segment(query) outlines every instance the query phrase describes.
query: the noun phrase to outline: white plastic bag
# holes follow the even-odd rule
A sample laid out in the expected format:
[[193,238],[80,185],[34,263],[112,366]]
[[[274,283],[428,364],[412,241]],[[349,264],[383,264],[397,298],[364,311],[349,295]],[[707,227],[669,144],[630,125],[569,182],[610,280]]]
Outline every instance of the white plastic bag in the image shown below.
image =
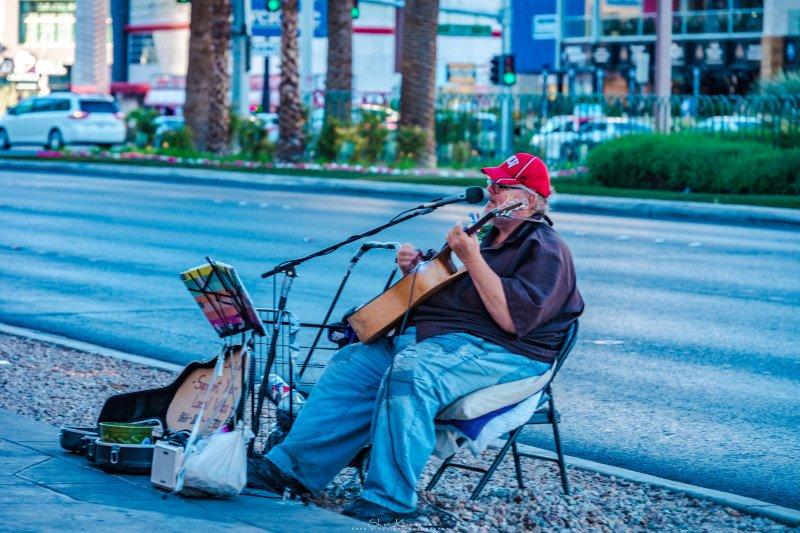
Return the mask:
[[251,430],[239,422],[235,430],[227,432],[216,431],[202,440],[191,454],[184,460],[183,485],[183,492],[188,495],[193,495],[195,491],[200,491],[205,494],[220,497],[233,497],[239,494],[246,484],[247,480],[246,445],[254,436]]

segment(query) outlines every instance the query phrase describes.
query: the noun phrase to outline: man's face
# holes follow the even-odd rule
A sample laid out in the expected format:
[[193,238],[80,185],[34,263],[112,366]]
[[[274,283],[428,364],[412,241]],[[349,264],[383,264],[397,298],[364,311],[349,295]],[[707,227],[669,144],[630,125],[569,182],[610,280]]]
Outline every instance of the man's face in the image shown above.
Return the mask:
[[499,185],[487,179],[487,190],[489,194],[489,199],[487,207],[491,209],[515,201],[527,201],[529,195],[525,190],[517,186],[509,185]]
[[[503,205],[517,201],[528,203],[528,205],[513,213],[514,218],[524,218],[530,216],[533,212],[535,206],[532,203],[531,195],[525,190],[512,185],[499,185],[488,180],[487,185],[487,190],[489,194],[489,199],[485,208],[487,211]],[[505,218],[496,218],[493,223],[501,229],[508,222],[512,222],[512,220]]]

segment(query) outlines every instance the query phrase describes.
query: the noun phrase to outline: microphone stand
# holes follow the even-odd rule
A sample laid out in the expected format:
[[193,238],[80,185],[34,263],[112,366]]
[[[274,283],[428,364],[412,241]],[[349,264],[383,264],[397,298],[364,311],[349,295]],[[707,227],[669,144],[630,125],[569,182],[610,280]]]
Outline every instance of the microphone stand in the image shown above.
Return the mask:
[[266,278],[282,272],[289,276],[296,277],[296,273],[294,267],[316,257],[328,254],[349,243],[374,235],[387,228],[393,226],[417,216],[428,214],[434,211],[438,206],[436,207],[427,207],[419,208],[398,218],[393,219],[384,224],[366,231],[362,233],[350,236],[344,240],[320,250],[300,258],[285,261],[272,269],[261,274],[261,278]]
[[[376,234],[385,229],[415,217],[431,213],[440,206],[420,206],[400,217],[395,218],[386,223],[359,234],[352,235],[346,239],[315,252],[302,257],[285,261],[268,271],[261,274],[261,278],[267,278],[280,273],[284,274],[277,306],[275,310],[275,319],[270,340],[267,359],[258,392],[257,409],[250,415],[254,433],[258,435],[261,414],[266,395],[269,373],[276,357],[280,328],[284,319],[288,297],[294,280],[297,276],[296,267],[301,264],[311,259],[328,254],[350,243]],[[289,412],[291,418],[293,411],[293,376],[289,375],[290,390],[289,397]],[[250,455],[253,450],[255,439],[250,441],[248,449]]]

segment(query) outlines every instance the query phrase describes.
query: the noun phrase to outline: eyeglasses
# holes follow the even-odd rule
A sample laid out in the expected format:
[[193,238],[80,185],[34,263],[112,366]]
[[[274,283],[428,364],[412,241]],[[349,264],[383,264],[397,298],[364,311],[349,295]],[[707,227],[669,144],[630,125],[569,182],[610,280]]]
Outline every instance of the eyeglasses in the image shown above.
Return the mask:
[[494,182],[490,179],[487,179],[486,187],[491,193],[496,194],[504,190],[508,190],[521,189],[515,186],[498,184]]

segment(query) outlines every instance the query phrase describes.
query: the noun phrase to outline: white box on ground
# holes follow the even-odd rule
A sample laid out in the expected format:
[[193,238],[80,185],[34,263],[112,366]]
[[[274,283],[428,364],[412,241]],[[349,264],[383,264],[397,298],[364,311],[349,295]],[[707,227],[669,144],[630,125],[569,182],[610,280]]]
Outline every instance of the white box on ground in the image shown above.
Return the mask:
[[158,487],[169,490],[174,490],[176,485],[177,475],[183,461],[184,448],[182,446],[174,445],[160,441],[155,444],[151,473],[151,482]]

